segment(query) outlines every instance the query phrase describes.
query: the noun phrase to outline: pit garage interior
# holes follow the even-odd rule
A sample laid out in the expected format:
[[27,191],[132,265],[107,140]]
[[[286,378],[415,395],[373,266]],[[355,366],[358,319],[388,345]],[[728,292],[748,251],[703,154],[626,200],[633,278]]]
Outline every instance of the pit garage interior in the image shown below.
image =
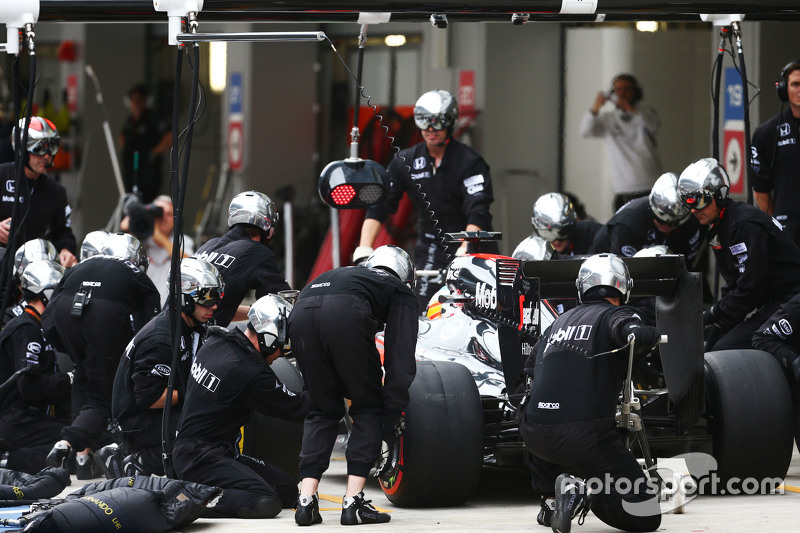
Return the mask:
[[[602,140],[580,138],[580,120],[598,91],[607,90],[613,76],[621,71],[636,74],[644,91],[644,104],[656,108],[662,121],[658,144],[664,170],[679,172],[692,161],[712,154],[712,68],[720,42],[720,26],[691,14],[654,10],[651,24],[636,24],[648,16],[606,16],[603,22],[534,16],[521,24],[512,24],[512,13],[450,14],[446,27],[435,27],[415,2],[392,2],[418,11],[368,25],[363,74],[364,91],[381,110],[410,108],[421,93],[438,87],[456,93],[473,113],[460,138],[473,145],[489,162],[495,186],[494,228],[504,234],[499,249],[508,255],[529,232],[532,202],[543,193],[558,190],[576,193],[592,216],[602,222],[611,216],[610,168]],[[291,2],[294,12],[277,12],[273,2],[255,2],[262,10],[231,2],[239,11],[220,16],[220,9],[198,15],[200,32],[323,31],[330,42],[229,42],[224,49],[201,44],[202,115],[195,126],[184,216],[185,233],[195,237],[195,227],[203,212],[221,205],[223,213],[205,226],[207,236],[223,231],[228,198],[236,191],[254,189],[268,193],[280,206],[286,198],[292,198],[294,267],[287,276],[294,287],[302,289],[328,227],[330,214],[315,190],[320,172],[328,162],[348,156],[355,83],[330,43],[352,71],[356,65],[359,2],[351,14],[306,13],[302,2]],[[144,81],[152,91],[154,109],[168,119],[172,116],[175,47],[168,44],[167,16],[150,11],[151,1],[79,2],[44,0],[35,27],[39,73],[34,99],[39,114],[58,114],[66,125],[63,148],[70,157],[57,175],[69,192],[77,237],[106,225],[119,198],[95,87],[85,72],[87,64],[98,75],[113,141],[128,113],[122,99],[133,84]],[[773,87],[783,65],[800,56],[798,16],[775,11],[745,16],[740,26],[749,89],[751,130],[781,108]],[[721,154],[733,176],[743,180],[741,151],[724,143],[726,104],[741,102],[741,83],[727,77],[734,67],[733,56],[725,54],[719,114]],[[0,98],[7,119],[12,99],[13,55],[2,54]],[[405,45],[389,48],[385,36],[405,35]],[[181,92],[188,96],[191,75],[183,75]],[[227,172],[228,184],[222,192],[217,188],[221,175]],[[362,120],[373,115],[362,98]],[[735,43],[728,39],[727,48],[737,56]],[[188,110],[180,109],[182,129]],[[747,198],[747,185],[741,188],[740,198]],[[281,243],[274,250],[283,258]],[[166,178],[161,192],[169,192]],[[381,6],[368,4],[373,13]]]

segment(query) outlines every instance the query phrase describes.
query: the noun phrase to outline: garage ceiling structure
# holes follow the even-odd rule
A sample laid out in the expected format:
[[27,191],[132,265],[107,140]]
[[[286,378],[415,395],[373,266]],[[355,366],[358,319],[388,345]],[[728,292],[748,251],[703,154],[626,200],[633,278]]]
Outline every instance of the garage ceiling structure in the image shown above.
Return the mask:
[[[401,0],[342,0],[336,3],[337,9],[332,10],[330,0],[309,1],[305,0],[255,0],[247,1],[225,0],[156,0],[159,11],[180,11],[183,6],[200,6],[203,19],[210,21],[276,22],[285,21],[324,22],[357,22],[359,13],[386,13],[393,22],[416,21],[429,21],[432,14],[440,14],[453,21],[512,21],[512,16],[517,23],[528,21],[565,21],[580,22],[628,20],[676,20],[699,21],[702,14],[716,15],[741,14],[748,20],[785,20],[799,17],[797,0],[707,0],[701,1],[637,0],[498,0],[491,2],[475,0],[440,0],[433,2]],[[155,11],[153,0],[40,0],[39,21],[97,22],[154,22],[165,16]]]

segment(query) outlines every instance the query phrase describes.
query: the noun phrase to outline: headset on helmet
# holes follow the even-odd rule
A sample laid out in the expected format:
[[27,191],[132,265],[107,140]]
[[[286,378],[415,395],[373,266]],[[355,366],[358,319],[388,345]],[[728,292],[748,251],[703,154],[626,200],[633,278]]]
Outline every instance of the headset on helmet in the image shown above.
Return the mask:
[[[39,156],[49,155],[54,156],[58,153],[60,144],[60,137],[58,134],[56,126],[49,120],[45,118],[36,116],[32,116],[28,125],[27,152]],[[22,130],[25,126],[25,119],[20,119],[18,127]]]
[[688,209],[702,209],[711,203],[712,199],[716,200],[717,204],[721,204],[727,199],[730,185],[730,180],[724,168],[715,158],[703,158],[689,165],[681,174],[678,181],[678,193],[683,204]]
[[101,255],[106,255],[129,261],[141,269],[146,271],[149,264],[149,259],[145,253],[140,241],[132,235],[127,233],[114,233],[107,236],[103,243],[101,251]]
[[623,303],[627,303],[633,283],[626,265],[620,258],[612,253],[594,255],[586,259],[581,265],[576,282],[579,302],[583,302],[585,294],[592,289],[599,289],[593,292],[591,296],[602,298],[620,296]]
[[576,224],[576,215],[572,204],[566,195],[554,192],[541,195],[533,205],[532,224],[539,236],[549,242],[569,238],[574,232]]
[[267,294],[252,304],[248,313],[248,328],[257,334],[261,354],[265,356],[269,355],[288,342],[287,329],[288,317],[292,310],[292,306],[285,298],[272,294]]
[[205,307],[212,307],[220,302],[224,295],[224,282],[220,273],[211,263],[195,258],[183,258],[180,267],[181,280],[180,285],[182,296],[182,311],[188,314],[193,313],[196,304]]
[[790,62],[784,66],[775,85],[776,94],[781,102],[788,102],[788,76],[795,70],[800,69],[800,60],[796,60]]
[[55,262],[57,261],[58,255],[54,246],[50,241],[43,239],[33,239],[25,243],[16,250],[14,258],[14,271],[17,277],[21,277],[23,271],[27,266],[35,261],[41,260]]
[[511,258],[527,261],[537,261],[550,259],[553,250],[547,245],[547,241],[536,235],[532,235],[523,240],[515,249],[512,254]]
[[655,218],[664,224],[676,227],[681,225],[691,217],[691,213],[683,204],[677,190],[678,177],[676,173],[668,172],[661,175],[656,181],[650,192],[649,199],[650,208]]
[[109,235],[108,231],[100,230],[96,230],[86,234],[80,248],[80,262],[96,255],[100,255],[105,241]]
[[414,109],[414,118],[416,126],[421,130],[425,130],[432,126],[435,130],[446,129],[451,135],[458,118],[458,105],[456,100],[449,91],[441,90],[433,90],[425,93],[417,100]]
[[415,267],[410,257],[406,251],[399,247],[394,245],[383,245],[372,252],[364,262],[364,266],[371,268],[378,268],[386,270],[393,274],[404,283],[413,289],[415,282]]
[[61,265],[48,260],[39,260],[31,263],[25,267],[21,275],[21,288],[26,299],[31,297],[25,293],[29,293],[36,296],[46,305],[63,276],[65,270]]
[[265,232],[267,232],[277,224],[279,219],[279,214],[274,203],[267,195],[256,191],[248,191],[237,194],[232,200],[229,209],[228,226],[231,227],[237,224],[249,224],[257,227]]
[[621,73],[616,76],[612,79],[610,92],[613,93],[614,91],[614,84],[618,81],[628,81],[632,83],[634,87],[634,94],[631,103],[634,104],[638,103],[643,97],[643,90],[636,77],[631,74],[627,73]]

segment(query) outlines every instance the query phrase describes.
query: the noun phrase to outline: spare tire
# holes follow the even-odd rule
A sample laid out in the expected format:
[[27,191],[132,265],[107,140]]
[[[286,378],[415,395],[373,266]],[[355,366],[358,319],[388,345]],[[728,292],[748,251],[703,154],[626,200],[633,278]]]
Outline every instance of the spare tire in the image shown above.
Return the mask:
[[724,484],[733,478],[746,479],[784,478],[788,470],[793,450],[792,400],[785,376],[774,357],[765,352],[756,350],[727,350],[705,353],[705,380],[706,414],[713,439],[713,454],[718,466],[717,474]]
[[437,361],[419,361],[417,365],[416,376],[409,390],[410,402],[405,412],[406,429],[400,440],[400,453],[397,466],[391,477],[381,477],[381,485],[388,499],[397,506],[422,507],[459,505],[472,497],[478,488],[483,462],[483,412],[479,393],[473,377],[467,368],[457,363]]

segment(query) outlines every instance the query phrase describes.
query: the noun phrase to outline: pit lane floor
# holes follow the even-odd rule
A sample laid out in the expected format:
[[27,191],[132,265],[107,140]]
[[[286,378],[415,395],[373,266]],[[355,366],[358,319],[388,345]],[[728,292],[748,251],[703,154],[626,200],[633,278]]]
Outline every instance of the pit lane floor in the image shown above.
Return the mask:
[[[539,496],[531,490],[526,472],[485,469],[478,494],[465,505],[451,508],[406,509],[396,507],[387,500],[376,483],[369,483],[365,492],[374,505],[391,513],[392,519],[387,525],[358,525],[357,532],[418,531],[501,532],[547,532],[551,529],[536,525],[536,516],[539,510]],[[684,514],[665,513],[658,531],[681,533],[723,532],[727,533],[778,532],[799,531],[797,516],[800,506],[800,455],[795,448],[785,485],[784,494],[721,496],[699,496],[685,505]],[[201,519],[181,529],[182,533],[239,533],[268,531],[272,533],[306,531],[295,524],[293,510],[284,510],[278,517],[265,520]],[[341,497],[344,493],[346,478],[345,463],[342,454],[336,453],[320,486],[322,523],[311,527],[316,531],[340,529]],[[572,531],[578,533],[591,533],[615,531],[590,513],[582,527],[573,522]],[[78,481],[72,475],[72,484],[63,494],[76,490],[88,481]]]

